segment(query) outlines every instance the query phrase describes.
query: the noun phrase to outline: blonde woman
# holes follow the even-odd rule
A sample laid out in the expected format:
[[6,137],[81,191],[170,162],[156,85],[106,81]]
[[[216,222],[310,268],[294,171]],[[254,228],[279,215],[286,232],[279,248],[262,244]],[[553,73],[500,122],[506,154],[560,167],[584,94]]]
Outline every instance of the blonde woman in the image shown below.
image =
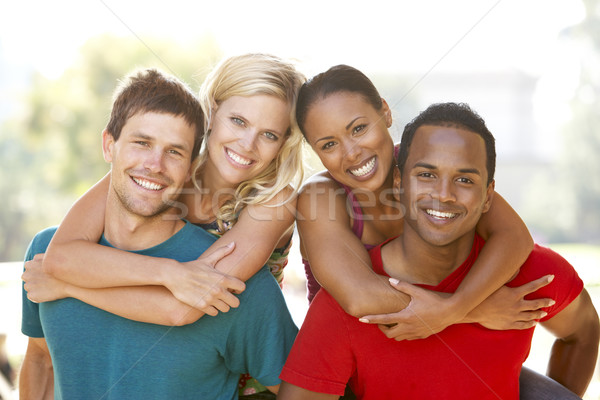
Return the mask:
[[[29,290],[30,299],[41,302],[63,297],[73,297],[121,316],[143,322],[167,325],[183,325],[192,323],[205,314],[216,315],[238,305],[239,301],[231,292],[244,291],[244,282],[267,263],[280,284],[291,244],[295,215],[296,191],[302,179],[301,135],[295,121],[295,105],[298,91],[305,79],[292,64],[271,55],[248,54],[224,59],[207,77],[200,90],[200,99],[205,118],[206,134],[190,179],[175,204],[173,218],[184,218],[203,227],[220,238],[198,260],[187,263],[138,255],[96,244],[103,231],[104,211],[109,179],[104,178],[76,202],[61,224],[44,258],[32,261],[26,265],[27,273],[43,276],[45,282]],[[240,394],[262,393],[266,388],[248,377],[242,377]],[[163,190],[158,180],[135,183],[151,191]]]

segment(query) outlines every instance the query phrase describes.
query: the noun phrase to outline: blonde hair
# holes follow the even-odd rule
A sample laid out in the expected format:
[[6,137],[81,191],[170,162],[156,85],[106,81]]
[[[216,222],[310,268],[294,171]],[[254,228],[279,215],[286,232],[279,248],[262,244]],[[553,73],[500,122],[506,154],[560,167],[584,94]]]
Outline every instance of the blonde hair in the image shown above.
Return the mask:
[[208,158],[208,148],[207,143],[210,133],[209,129],[215,109],[222,102],[233,96],[271,95],[283,100],[291,105],[290,118],[290,127],[283,144],[277,156],[269,166],[259,175],[250,180],[240,183],[236,189],[234,198],[221,206],[217,214],[217,221],[221,230],[223,230],[223,223],[235,223],[239,213],[244,206],[252,204],[262,204],[268,202],[289,185],[293,186],[293,192],[283,201],[275,206],[283,205],[295,197],[303,178],[302,137],[296,121],[295,113],[298,91],[306,79],[292,64],[277,57],[266,54],[255,53],[231,57],[223,60],[211,71],[200,88],[199,98],[205,117],[205,128],[207,132],[193,169],[193,182],[197,189],[202,189],[197,179],[198,172],[202,169]]

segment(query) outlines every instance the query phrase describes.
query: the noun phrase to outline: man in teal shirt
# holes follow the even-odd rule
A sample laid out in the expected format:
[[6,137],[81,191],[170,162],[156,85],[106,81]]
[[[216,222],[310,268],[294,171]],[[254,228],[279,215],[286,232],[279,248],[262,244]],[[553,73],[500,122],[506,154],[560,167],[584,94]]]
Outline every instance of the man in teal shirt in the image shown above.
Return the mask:
[[[241,373],[249,373],[267,386],[276,388],[280,381],[278,376],[297,332],[277,283],[267,269],[263,269],[246,282],[246,288],[239,296],[240,306],[216,317],[207,316],[190,325],[171,327],[137,322],[114,315],[72,298],[37,304],[28,300],[24,289],[22,332],[31,338],[22,368],[20,388],[22,398],[51,398],[52,388],[56,399],[98,399],[102,398],[129,399],[167,398],[232,399],[237,398],[237,384]],[[117,93],[111,117],[124,120],[117,132],[103,131],[104,158],[111,163],[111,182],[107,201],[105,231],[100,243],[153,257],[171,258],[183,262],[197,259],[215,240],[209,233],[185,221],[165,217],[175,197],[188,177],[192,160],[197,153],[202,134],[202,115],[196,99],[183,84],[154,70],[146,70],[131,76]],[[56,229],[49,228],[37,234],[27,250],[26,260],[45,251]]]

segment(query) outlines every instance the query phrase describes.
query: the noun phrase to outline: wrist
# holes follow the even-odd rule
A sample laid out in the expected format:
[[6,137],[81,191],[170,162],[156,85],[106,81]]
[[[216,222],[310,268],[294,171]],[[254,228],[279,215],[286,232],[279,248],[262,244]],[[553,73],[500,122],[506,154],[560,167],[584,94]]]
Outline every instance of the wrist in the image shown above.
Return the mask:
[[458,293],[454,293],[449,297],[445,300],[448,304],[448,315],[456,322],[466,322],[469,318],[469,314],[472,310],[471,304],[463,296]]
[[178,261],[171,259],[167,259],[157,258],[155,261],[155,265],[154,269],[155,273],[152,273],[154,282],[151,282],[155,285],[163,286],[169,288],[172,284],[174,277],[178,275],[178,268],[182,265]]

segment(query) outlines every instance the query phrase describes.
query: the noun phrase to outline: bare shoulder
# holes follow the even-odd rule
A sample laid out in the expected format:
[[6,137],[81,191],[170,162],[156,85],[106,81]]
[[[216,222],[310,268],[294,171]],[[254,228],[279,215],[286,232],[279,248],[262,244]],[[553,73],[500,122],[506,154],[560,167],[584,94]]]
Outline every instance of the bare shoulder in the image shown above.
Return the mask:
[[347,195],[343,187],[335,180],[331,177],[326,170],[312,176],[302,187],[298,195],[297,210],[297,223],[308,221],[320,221],[321,224],[326,224],[330,222],[337,226],[341,225],[346,226],[350,220],[349,214],[346,208]]
[[312,188],[319,187],[339,187],[339,185],[331,176],[327,170],[324,170],[313,175],[305,181],[300,190],[300,194]]

